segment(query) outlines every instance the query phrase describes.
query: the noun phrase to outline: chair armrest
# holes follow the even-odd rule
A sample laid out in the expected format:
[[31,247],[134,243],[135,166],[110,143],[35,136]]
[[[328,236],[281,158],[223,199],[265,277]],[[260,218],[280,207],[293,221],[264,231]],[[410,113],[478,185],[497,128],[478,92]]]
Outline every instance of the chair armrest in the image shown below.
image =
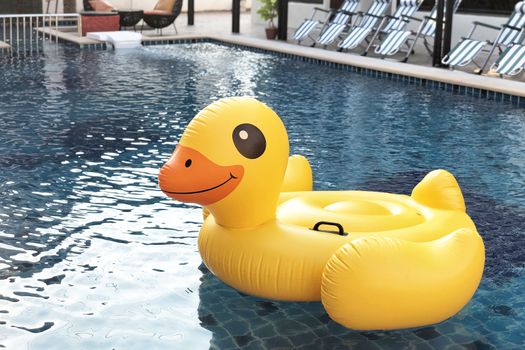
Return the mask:
[[423,20],[419,18],[410,16],[402,16],[404,19],[409,20],[414,20],[420,22],[424,21]]
[[398,16],[386,15],[381,18],[383,18],[393,20],[399,20],[404,22],[409,23],[409,21],[408,16],[403,16],[405,15]]
[[356,15],[361,15],[364,13],[360,11],[358,12],[351,12],[343,10],[338,10],[337,12],[343,13],[351,16]]
[[481,22],[475,21],[472,23],[477,26],[480,26],[485,27],[490,29],[499,30],[502,28],[497,26],[496,26]]
[[384,18],[384,16],[380,16],[368,13],[364,14],[367,16],[369,16],[380,19]]
[[503,24],[505,25],[502,25],[502,27],[509,28],[514,30],[519,31],[523,30],[523,28],[521,28],[513,26],[507,24]]
[[315,11],[319,11],[327,13],[334,11],[332,10],[328,10],[323,8],[315,7],[314,9]]

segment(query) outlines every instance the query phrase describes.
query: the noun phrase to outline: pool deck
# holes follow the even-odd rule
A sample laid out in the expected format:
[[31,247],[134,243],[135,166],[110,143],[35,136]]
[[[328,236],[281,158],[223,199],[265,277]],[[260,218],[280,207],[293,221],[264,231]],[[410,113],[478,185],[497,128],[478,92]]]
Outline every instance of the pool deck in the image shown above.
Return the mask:
[[[211,39],[236,45],[240,45],[287,54],[301,56],[346,65],[378,71],[423,79],[471,88],[493,91],[516,96],[525,97],[525,78],[522,76],[516,79],[501,78],[497,75],[486,74],[480,75],[463,70],[454,70],[432,67],[430,56],[423,54],[425,50],[416,50],[419,54],[412,55],[408,64],[394,59],[382,59],[378,57],[365,57],[355,53],[343,53],[330,49],[325,49],[298,45],[290,41],[265,40],[264,36],[264,26],[250,23],[250,15],[245,13],[241,17],[241,34],[234,34],[230,32],[231,17],[224,13],[209,13],[203,14],[197,13],[195,19],[196,24],[192,26],[186,25],[187,19],[184,14],[177,20],[178,34],[171,28],[161,36],[150,30],[143,33],[143,43],[152,42],[157,43],[172,40],[197,39]],[[73,27],[69,31],[58,32],[52,29],[45,29],[53,37],[58,36],[60,40],[67,41],[83,47],[87,45],[101,44],[99,41],[80,36]],[[289,37],[294,30],[289,28]]]

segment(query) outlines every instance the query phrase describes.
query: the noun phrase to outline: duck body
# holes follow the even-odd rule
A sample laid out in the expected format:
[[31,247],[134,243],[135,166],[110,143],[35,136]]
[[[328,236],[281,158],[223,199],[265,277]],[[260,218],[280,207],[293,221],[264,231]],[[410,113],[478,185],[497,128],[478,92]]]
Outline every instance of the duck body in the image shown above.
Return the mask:
[[[473,222],[464,211],[429,207],[418,202],[410,196],[366,191],[282,192],[277,213],[277,219],[250,229],[229,229],[217,224],[212,215],[205,220],[199,236],[199,249],[202,258],[210,271],[227,284],[245,293],[271,299],[289,301],[322,301],[332,318],[348,327],[356,329],[389,329],[413,327],[440,322],[458,312],[470,299],[476,290],[482,275],[484,262],[484,247]],[[321,220],[339,223],[345,230],[345,235],[341,235],[332,226],[322,231],[311,230]],[[449,173],[441,170],[430,174],[453,179]]]
[[[474,224],[466,213],[462,193],[454,177],[443,169],[430,172],[415,188],[410,196],[376,192],[354,191],[311,191],[311,170],[305,158],[298,156],[287,158],[287,137],[284,143],[272,110],[253,99],[228,99],[212,104],[211,112],[196,117],[196,123],[188,127],[191,137],[181,139],[180,147],[161,171],[159,182],[164,192],[176,199],[193,201],[204,205],[209,214],[205,218],[198,239],[199,251],[204,262],[211,272],[227,284],[243,292],[265,298],[288,301],[321,301],[334,320],[352,329],[396,329],[426,325],[442,321],[457,313],[472,297],[481,279],[484,265],[484,246]],[[243,116],[224,127],[237,148],[248,160],[216,151],[218,143],[231,148],[232,141],[217,140],[207,134],[206,141],[216,146],[203,145],[195,130],[207,126],[206,133],[216,120],[222,120],[220,111],[229,116],[244,108]],[[263,115],[260,123],[257,118],[248,120],[265,136],[264,147],[256,131],[245,126],[245,115]],[[257,135],[256,150],[246,151],[246,145],[238,145],[238,140],[244,140]],[[273,151],[271,146],[281,143],[278,159],[262,158]],[[221,175],[210,183],[207,176],[212,170]],[[198,160],[193,171],[186,165]],[[194,172],[205,173],[202,181]],[[173,181],[175,172],[182,179]],[[266,117],[270,119],[270,125],[265,125]]]

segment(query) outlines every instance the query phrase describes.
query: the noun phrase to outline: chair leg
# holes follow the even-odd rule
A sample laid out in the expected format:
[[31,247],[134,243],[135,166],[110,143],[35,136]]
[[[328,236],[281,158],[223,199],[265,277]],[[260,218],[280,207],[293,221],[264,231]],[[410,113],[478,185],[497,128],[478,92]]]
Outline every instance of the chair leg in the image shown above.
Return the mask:
[[372,38],[367,46],[365,50],[362,54],[364,56],[366,56],[368,52],[372,46],[379,34],[380,30],[380,28],[378,28],[374,34]]
[[387,18],[383,18],[381,21],[380,25],[379,25],[374,33],[374,34],[370,41],[365,50],[362,54],[364,56],[366,56],[368,52],[372,45],[380,34],[382,28],[385,20]]
[[143,32],[144,22],[142,22],[141,29],[141,34]]
[[483,72],[487,65],[490,59],[496,48],[500,49],[500,53],[501,51],[501,49],[498,43],[503,30],[500,30],[499,34],[498,32],[498,35],[494,41],[494,43],[491,48],[486,59],[480,69],[479,75],[480,74]]
[[415,45],[417,41],[420,36],[420,31],[418,31],[415,38],[410,46],[408,51],[407,54],[402,61],[403,62],[407,62],[409,57],[411,53],[414,49]]
[[173,26],[175,30],[175,34],[178,34],[177,28],[176,27],[175,22],[173,22]]
[[431,50],[431,46],[428,42],[426,38],[427,37],[423,37],[424,41],[424,45],[426,49],[430,56],[433,56],[433,46]]

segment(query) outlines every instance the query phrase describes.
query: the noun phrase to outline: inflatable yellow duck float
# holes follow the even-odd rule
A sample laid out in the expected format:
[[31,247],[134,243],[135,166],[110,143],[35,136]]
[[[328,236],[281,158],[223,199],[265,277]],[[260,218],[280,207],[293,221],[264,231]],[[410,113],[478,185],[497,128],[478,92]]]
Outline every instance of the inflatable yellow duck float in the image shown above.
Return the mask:
[[212,273],[229,285],[243,292],[265,298],[288,301],[321,301],[331,318],[349,328],[362,330],[407,328],[437,323],[454,315],[469,301],[479,284],[484,269],[484,246],[473,222],[466,213],[462,193],[454,177],[444,170],[431,171],[413,190],[411,196],[385,193],[357,191],[312,191],[312,176],[308,161],[302,156],[289,156],[288,136],[282,121],[269,107],[253,98],[242,97],[223,99],[213,103],[198,113],[185,130],[172,156],[160,171],[159,186],[168,196],[183,202],[199,203],[207,213],[199,235],[198,244],[203,261]]

